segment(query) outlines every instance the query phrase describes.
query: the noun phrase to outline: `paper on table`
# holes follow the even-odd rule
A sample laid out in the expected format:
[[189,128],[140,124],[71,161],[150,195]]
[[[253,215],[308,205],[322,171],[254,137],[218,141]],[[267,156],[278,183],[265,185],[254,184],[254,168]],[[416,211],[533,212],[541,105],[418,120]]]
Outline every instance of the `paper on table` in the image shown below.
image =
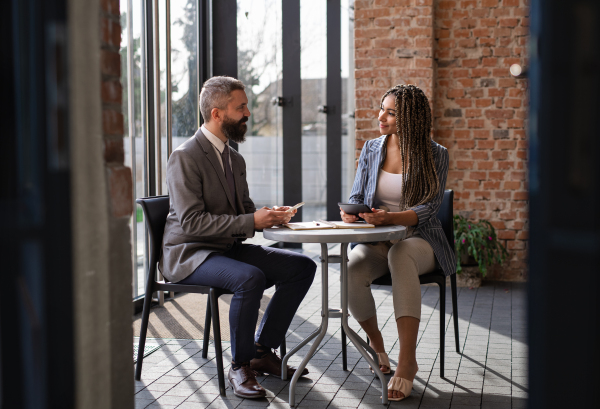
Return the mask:
[[369,228],[374,228],[375,225],[362,222],[347,223],[338,221],[329,221],[319,220],[315,222],[307,222],[289,223],[282,225],[293,230],[307,230],[330,229],[346,229]]
[[329,229],[336,228],[332,225],[320,221],[318,222],[303,222],[291,223],[283,224],[283,226],[287,227],[293,230],[310,230],[325,229]]

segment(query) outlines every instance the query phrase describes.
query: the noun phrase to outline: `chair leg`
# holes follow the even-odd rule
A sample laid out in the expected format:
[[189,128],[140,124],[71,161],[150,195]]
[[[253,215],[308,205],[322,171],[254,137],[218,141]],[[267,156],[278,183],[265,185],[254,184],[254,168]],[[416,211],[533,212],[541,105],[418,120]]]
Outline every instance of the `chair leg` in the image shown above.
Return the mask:
[[[279,350],[280,356],[283,358],[286,354],[287,349],[286,348],[286,338],[284,334],[284,337],[280,345]],[[275,287],[276,287],[276,292],[279,288],[279,283],[277,283]],[[287,336],[287,332],[286,330],[286,334]]]
[[203,343],[202,358],[207,358],[207,354],[208,350],[210,334],[211,316],[211,297],[209,293],[207,296],[207,303],[205,316],[204,337]]
[[151,286],[146,286],[151,288],[148,292],[148,287],[144,299],[143,309],[138,350],[138,355],[136,365],[135,375],[134,379],[139,381],[141,378],[141,374],[144,354],[144,350],[149,320],[149,317],[151,306],[152,295]]
[[286,355],[286,341],[285,336],[279,348],[280,352],[280,356],[283,357]]
[[347,345],[346,334],[343,328],[341,328],[342,346],[342,352],[343,370],[345,371],[349,370],[347,368]]
[[453,317],[454,323],[455,340],[456,348],[456,352],[460,354],[459,334],[458,319],[457,296],[457,290],[456,273],[450,276],[452,296]]
[[446,281],[445,276],[439,284],[440,292],[440,377],[444,378],[444,374],[445,340],[445,315],[446,293]]
[[216,355],[216,360],[218,376],[219,389],[222,396],[226,395],[225,389],[224,376],[223,361],[221,341],[220,325],[218,305],[218,298],[214,289],[210,288],[209,297],[211,305],[211,310],[213,325],[214,343]]

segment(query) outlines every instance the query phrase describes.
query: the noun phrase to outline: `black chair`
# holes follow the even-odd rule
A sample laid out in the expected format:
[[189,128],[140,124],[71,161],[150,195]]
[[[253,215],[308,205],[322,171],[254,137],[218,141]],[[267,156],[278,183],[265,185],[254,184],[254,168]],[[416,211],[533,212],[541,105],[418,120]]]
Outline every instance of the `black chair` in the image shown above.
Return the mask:
[[[440,292],[440,377],[444,377],[445,336],[445,316],[446,294],[446,277],[442,269],[440,268],[432,272],[419,276],[421,284],[435,283],[439,285]],[[443,200],[437,215],[441,223],[444,232],[452,250],[454,251],[453,204],[454,191],[449,189],[445,190]],[[450,276],[452,296],[452,302],[455,336],[456,350],[460,355],[459,335],[458,328],[456,274]],[[373,281],[373,284],[388,285],[392,285],[391,276],[389,273]]]
[[135,375],[135,380],[140,380],[144,353],[144,349],[153,292],[161,291],[208,294],[205,321],[202,357],[207,359],[207,355],[210,333],[211,318],[212,318],[219,387],[221,395],[226,396],[225,387],[218,303],[218,297],[224,294],[232,294],[228,291],[216,287],[175,284],[164,281],[156,281],[156,267],[160,257],[165,224],[169,209],[169,197],[165,195],[138,199],[135,201],[142,206],[150,238],[149,259],[146,289],[144,301],[138,353]]

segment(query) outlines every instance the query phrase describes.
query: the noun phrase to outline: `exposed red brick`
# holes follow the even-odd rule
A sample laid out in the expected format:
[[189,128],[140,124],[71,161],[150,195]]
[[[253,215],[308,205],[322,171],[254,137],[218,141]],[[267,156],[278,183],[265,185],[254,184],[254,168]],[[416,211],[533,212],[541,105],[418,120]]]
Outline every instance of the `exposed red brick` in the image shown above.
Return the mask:
[[477,160],[485,160],[489,159],[489,152],[485,151],[480,151],[474,150],[472,151],[471,152],[471,158]]
[[[455,102],[462,108],[467,108],[472,106],[473,102],[471,98],[459,98],[461,99],[456,99]],[[469,112],[467,112],[466,116],[469,117]]]
[[118,48],[120,47],[121,37],[121,28],[120,24],[110,19],[103,17],[101,20],[101,42],[107,45]]
[[464,96],[464,90],[462,89],[450,89],[452,90],[448,90],[446,95],[447,95],[448,98],[455,98]]
[[123,116],[121,112],[113,110],[108,109],[104,109],[102,114],[103,124],[103,132],[108,135],[124,135],[123,126]]
[[121,58],[118,52],[103,50],[101,52],[101,74],[106,75],[120,77],[121,73]]
[[106,103],[116,103],[120,104],[122,101],[122,88],[121,84],[119,80],[114,80],[110,81],[102,81],[101,92],[102,101]]
[[520,4],[520,0],[503,0],[503,6],[506,7],[518,7]]
[[101,7],[104,12],[117,16],[121,15],[120,14],[119,4],[119,0],[101,0]]
[[386,7],[387,8],[378,8],[360,9],[356,9],[355,12],[355,19],[368,18],[383,17],[390,16],[390,9]]
[[516,27],[518,23],[518,19],[512,18],[508,18],[506,19],[500,19],[499,22],[499,26],[502,27],[507,27],[512,28]]
[[112,216],[116,218],[126,217],[130,217],[133,211],[133,186],[131,169],[124,166],[107,167],[108,172],[109,188],[112,213]]
[[123,138],[117,138],[115,139],[111,138],[104,138],[104,158],[105,162],[109,163],[113,163],[124,164],[124,153]]
[[[378,27],[392,27],[392,20],[388,18],[378,18],[374,20],[374,25]],[[396,24],[393,25],[396,26]]]
[[499,0],[482,0],[482,7],[498,7],[499,3]]
[[491,140],[479,140],[481,141],[477,141],[477,148],[480,149],[494,149],[495,145],[495,141]]
[[526,245],[528,238],[526,231],[521,231],[527,218],[527,137],[526,133],[527,97],[522,82],[511,77],[508,68],[512,63],[527,64],[529,13],[527,2],[518,0],[439,0],[360,0],[355,2],[356,130],[357,157],[364,141],[379,136],[374,113],[379,96],[391,85],[400,82],[416,83],[426,91],[433,108],[433,135],[435,140],[448,148],[451,157],[447,186],[455,190],[455,212],[469,210],[473,218],[487,218],[497,228],[509,250],[509,262],[492,269],[494,276],[503,279],[526,277]]
[[514,200],[521,200],[525,201],[528,200],[528,193],[526,192],[515,192],[514,196]]

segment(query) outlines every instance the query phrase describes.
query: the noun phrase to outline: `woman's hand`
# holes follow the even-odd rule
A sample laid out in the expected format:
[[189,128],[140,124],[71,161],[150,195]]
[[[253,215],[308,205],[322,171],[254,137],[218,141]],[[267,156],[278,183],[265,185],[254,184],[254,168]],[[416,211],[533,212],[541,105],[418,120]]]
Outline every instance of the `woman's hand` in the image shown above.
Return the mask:
[[359,213],[359,216],[363,218],[367,223],[375,225],[385,225],[390,224],[389,215],[387,211],[382,209],[378,209],[372,208],[372,213]]
[[352,223],[358,221],[358,217],[354,215],[352,215],[345,213],[341,208],[340,210],[340,214],[343,222],[348,223]]

